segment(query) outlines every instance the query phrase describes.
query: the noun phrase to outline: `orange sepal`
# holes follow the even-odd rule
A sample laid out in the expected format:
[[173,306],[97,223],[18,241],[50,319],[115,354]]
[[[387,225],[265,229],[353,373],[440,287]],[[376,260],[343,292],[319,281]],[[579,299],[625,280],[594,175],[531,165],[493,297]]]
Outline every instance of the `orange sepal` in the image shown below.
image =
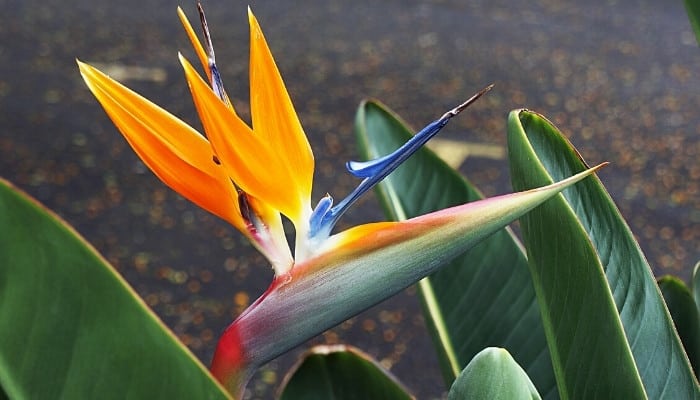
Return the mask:
[[[294,168],[288,169],[280,168],[277,150],[271,143],[267,143],[243,121],[237,116],[233,110],[223,103],[184,57],[180,57],[193,99],[206,133],[224,168],[232,179],[242,190],[274,208],[294,221],[300,216],[301,202],[290,183],[297,172]],[[280,149],[285,149],[287,145],[278,145]]]
[[295,222],[305,218],[310,210],[310,200],[314,167],[313,154],[307,139],[275,62],[256,19],[249,8],[250,40],[250,98],[253,130],[260,141],[266,145],[269,156],[266,172],[275,182],[271,189],[276,192],[285,191],[286,215]]
[[208,56],[192,27],[183,10],[178,6],[177,10],[178,16],[181,22],[194,49],[196,54],[199,59],[201,64],[207,75],[208,80],[211,81],[211,72],[209,67]]
[[119,130],[145,164],[167,185],[197,205],[220,217],[245,232],[245,225],[238,210],[235,191],[224,170],[212,161],[213,152],[208,141],[191,127],[161,108],[107,76],[93,67],[78,61],[81,73],[88,86]]

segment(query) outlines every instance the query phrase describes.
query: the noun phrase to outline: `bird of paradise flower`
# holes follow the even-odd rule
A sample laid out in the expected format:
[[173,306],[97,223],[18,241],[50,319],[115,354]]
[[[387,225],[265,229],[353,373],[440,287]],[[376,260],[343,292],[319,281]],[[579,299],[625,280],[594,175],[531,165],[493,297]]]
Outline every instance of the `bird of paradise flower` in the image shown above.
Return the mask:
[[[179,57],[206,136],[201,134],[181,120],[87,64],[78,61],[80,71],[89,88],[139,157],[167,185],[199,206],[229,222],[247,237],[272,265],[275,275],[271,286],[225,330],[217,345],[210,372],[233,394],[240,397],[254,369],[306,340],[388,297],[433,272],[443,264],[567,187],[593,173],[602,164],[550,186],[492,198],[443,210],[400,222],[384,222],[361,225],[332,235],[336,222],[359,197],[388,175],[446,125],[449,120],[491,89],[487,87],[425,127],[404,145],[389,155],[365,162],[348,162],[347,169],[354,176],[362,179],[356,189],[335,206],[331,195],[324,196],[315,207],[310,206],[314,163],[312,151],[258,22],[249,8],[250,42],[250,100],[252,128],[238,116],[225,90],[216,62],[213,46],[202,7],[198,4],[204,35],[203,46],[182,10],[178,7],[178,14],[206,74],[207,83],[181,53]],[[285,235],[281,216],[287,217],[294,224],[295,240],[293,256]]]

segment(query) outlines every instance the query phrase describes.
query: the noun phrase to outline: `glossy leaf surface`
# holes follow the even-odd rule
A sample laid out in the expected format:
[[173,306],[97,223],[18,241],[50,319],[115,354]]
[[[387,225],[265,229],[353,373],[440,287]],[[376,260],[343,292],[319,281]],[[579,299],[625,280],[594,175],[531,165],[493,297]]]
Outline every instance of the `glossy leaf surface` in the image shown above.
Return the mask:
[[[497,232],[418,284],[426,313],[448,387],[474,356],[486,346],[506,347],[526,370],[542,393],[556,395],[554,376],[525,256],[517,240],[510,231],[505,229]],[[428,149],[422,148],[378,186],[376,192],[389,219],[401,220],[451,206],[481,199],[481,195],[473,186]],[[381,104],[367,101],[361,105],[356,118],[356,132],[363,158],[372,159],[392,151],[411,138],[411,132],[401,120]]]
[[696,378],[700,369],[700,314],[696,303],[688,287],[678,278],[671,276],[664,276],[658,279],[659,286],[681,340],[695,372]]
[[477,399],[504,400],[532,400],[541,398],[533,384],[525,372],[505,349],[491,347],[483,350],[476,355],[463,370],[453,384],[448,394],[448,400]]
[[317,346],[307,353],[301,363],[297,365],[287,378],[280,400],[321,400],[332,399],[337,400],[368,399],[405,400],[413,398],[394,377],[369,356],[354,348],[345,346]]
[[[700,397],[698,387],[648,264],[628,227],[597,176],[568,189],[522,218],[521,224],[536,290],[543,312],[543,318],[561,397],[638,398],[642,397],[683,399]],[[585,164],[571,144],[546,119],[535,113],[518,109],[510,114],[508,124],[509,158],[514,189],[520,190],[541,185],[586,168]]]
[[201,399],[226,399],[227,395],[199,362],[156,317],[136,294],[106,261],[74,231],[56,216],[5,181],[0,180],[0,338],[0,384],[12,399],[42,399],[55,398],[78,399],[171,399],[178,398]]

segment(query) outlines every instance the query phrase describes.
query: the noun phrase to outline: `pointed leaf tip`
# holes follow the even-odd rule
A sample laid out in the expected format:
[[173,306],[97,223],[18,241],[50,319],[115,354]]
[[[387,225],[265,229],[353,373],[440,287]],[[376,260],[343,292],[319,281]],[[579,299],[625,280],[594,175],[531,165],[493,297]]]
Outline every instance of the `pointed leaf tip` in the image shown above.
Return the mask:
[[508,351],[502,348],[489,347],[481,351],[473,358],[454,382],[448,394],[448,400],[474,399],[492,399],[496,400],[523,399],[541,399],[534,385],[520,365],[515,361]]

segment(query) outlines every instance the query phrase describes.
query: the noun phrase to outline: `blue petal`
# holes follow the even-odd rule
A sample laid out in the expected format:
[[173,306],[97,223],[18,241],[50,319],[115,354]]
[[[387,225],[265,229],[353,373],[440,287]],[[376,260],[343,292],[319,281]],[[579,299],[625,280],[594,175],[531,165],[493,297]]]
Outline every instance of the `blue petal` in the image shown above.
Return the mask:
[[436,134],[446,125],[449,119],[444,117],[429,124],[398,149],[388,155],[372,160],[362,162],[356,161],[351,161],[346,164],[346,167],[351,174],[357,177],[364,178],[372,178],[373,180],[380,181],[402,163]]
[[386,162],[396,155],[392,154],[394,153],[378,158],[374,160],[364,161],[347,161],[346,166],[347,170],[354,176],[360,178],[364,178],[369,177],[378,173]]
[[323,225],[324,220],[326,215],[331,208],[333,204],[333,198],[327,193],[319,202],[316,207],[313,211],[311,216],[309,220],[309,237],[315,237]]
[[317,240],[327,237],[338,220],[351,205],[362,195],[386,177],[440,131],[449,121],[453,117],[491,89],[494,85],[490,85],[473,96],[462,104],[446,113],[439,119],[429,124],[398,149],[388,155],[372,160],[363,162],[351,161],[346,164],[347,169],[353,176],[364,179],[348,196],[335,206],[329,209],[332,204],[332,199],[328,202],[325,198],[321,200],[312,215],[310,223],[311,227],[309,237]]

